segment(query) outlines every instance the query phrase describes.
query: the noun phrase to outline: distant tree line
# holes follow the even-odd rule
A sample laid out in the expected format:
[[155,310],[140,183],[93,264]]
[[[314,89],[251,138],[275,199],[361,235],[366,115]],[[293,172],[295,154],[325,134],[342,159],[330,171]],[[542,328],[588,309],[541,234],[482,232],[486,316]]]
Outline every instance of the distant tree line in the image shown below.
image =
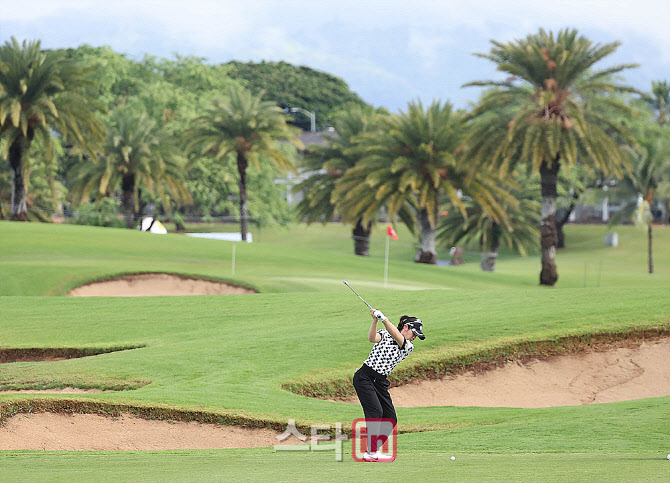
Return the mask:
[[[283,108],[290,104],[316,113],[321,126],[334,109],[348,102],[363,103],[340,78],[304,67],[295,67],[288,64],[258,64],[259,76],[251,76],[252,64],[208,64],[204,58],[175,56],[173,60],[148,56],[136,61],[105,47],[83,45],[75,49],[51,51],[41,49],[39,41],[21,43],[13,38],[0,48],[0,101],[3,105],[0,165],[0,217],[8,219],[38,219],[47,222],[53,212],[78,211],[89,214],[100,210],[123,212],[126,226],[132,227],[146,210],[168,214],[179,220],[191,216],[210,221],[218,217],[240,218],[242,210],[257,223],[288,222],[292,217],[286,198],[286,187],[274,181],[287,169],[295,169],[297,129],[289,129],[291,124],[298,125],[304,121],[285,114]],[[214,116],[212,108],[241,110],[243,100],[259,107],[258,112],[248,111],[247,142],[254,146],[235,147],[224,154],[206,149],[187,150],[187,145],[194,146],[194,125],[202,125],[202,115]],[[247,172],[239,162],[239,152],[249,152],[252,168]],[[268,93],[266,88],[278,85],[279,80],[300,95],[283,94],[280,86]],[[262,136],[266,146],[260,146],[254,136],[267,128],[272,140]],[[291,142],[282,144],[279,134],[285,124]],[[98,216],[83,216],[84,221],[104,219]],[[235,133],[220,131],[222,139]],[[271,118],[274,126],[261,124]]]
[[[540,252],[542,264],[539,283],[553,286],[559,278],[554,255],[564,242],[562,230],[577,200],[600,196],[608,186],[607,197],[623,206],[611,223],[633,221],[646,227],[649,239],[649,269],[652,273],[652,223],[660,212],[667,223],[670,206],[669,125],[670,85],[665,81],[654,82],[649,93],[638,92],[620,80],[619,74],[635,65],[599,67],[620,43],[596,44],[569,28],[556,33],[543,30],[508,43],[493,42],[490,52],[477,55],[492,62],[503,77],[465,85],[485,87],[478,101],[468,109],[457,110],[448,102],[437,100],[428,105],[416,100],[396,114],[366,105],[342,80],[328,74],[282,62],[208,64],[204,58],[176,56],[170,60],[147,56],[137,62],[107,48],[82,47],[56,51],[41,50],[39,41],[8,41],[0,49],[0,218],[15,220],[49,220],[54,212],[72,211],[121,213],[128,229],[146,212],[171,218],[231,216],[240,220],[241,235],[245,238],[250,217],[261,223],[292,220],[326,223],[336,217],[351,225],[355,254],[368,255],[370,234],[379,218],[406,225],[417,236],[416,262],[434,264],[437,260],[437,246],[476,245],[482,253],[482,269],[493,271],[501,247],[520,253]],[[293,106],[316,114],[318,128],[333,126],[337,134],[320,146],[302,147],[297,135],[310,124],[308,119],[286,115]],[[285,186],[274,181],[285,172],[300,170],[303,180],[294,189],[304,195],[293,213],[285,200]]]

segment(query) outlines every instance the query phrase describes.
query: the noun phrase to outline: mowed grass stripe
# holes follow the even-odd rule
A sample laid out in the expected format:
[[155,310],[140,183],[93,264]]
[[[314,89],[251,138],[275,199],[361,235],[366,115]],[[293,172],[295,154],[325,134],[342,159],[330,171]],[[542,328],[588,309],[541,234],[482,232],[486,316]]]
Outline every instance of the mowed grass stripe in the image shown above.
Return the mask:
[[[3,481],[12,482],[37,481],[89,481],[93,478],[101,482],[135,481],[150,482],[176,481],[185,482],[220,481],[253,482],[264,481],[283,482],[306,481],[368,481],[382,476],[400,482],[413,482],[419,478],[429,481],[471,482],[494,481],[545,482],[591,482],[595,481],[620,482],[640,481],[651,482],[667,481],[668,461],[657,452],[626,454],[616,453],[524,454],[465,452],[450,447],[441,452],[423,451],[419,448],[412,452],[402,451],[393,464],[367,464],[355,462],[346,454],[342,462],[335,461],[332,452],[274,452],[271,448],[205,451],[132,452],[97,452],[83,453],[61,452],[6,452],[0,456],[4,471]],[[406,449],[406,441],[401,435],[399,446]],[[449,459],[450,455],[455,455],[455,462]]]
[[[265,294],[226,296],[73,299],[62,298],[7,297],[0,299],[4,321],[0,335],[6,347],[29,347],[147,345],[142,349],[51,363],[12,363],[5,366],[0,383],[45,379],[68,385],[94,377],[151,381],[149,385],[133,392],[95,395],[106,400],[129,399],[137,401],[247,411],[260,417],[290,417],[308,420],[329,420],[334,409],[352,420],[361,409],[354,405],[317,400],[297,396],[281,389],[282,384],[292,381],[348,380],[367,355],[370,346],[365,337],[370,320],[366,307],[343,286],[341,293],[289,294]],[[398,291],[370,290],[368,295],[394,319],[409,311],[423,318],[428,339],[418,342],[416,352],[403,365],[416,366],[481,348],[527,340],[551,340],[558,337],[607,331],[625,331],[640,327],[667,326],[670,322],[670,302],[665,290],[577,289],[558,291],[516,291],[511,299],[508,291]],[[421,418],[421,424],[445,424],[444,418]],[[544,315],[551,306],[553,316]],[[646,303],[653,298],[659,303]]]

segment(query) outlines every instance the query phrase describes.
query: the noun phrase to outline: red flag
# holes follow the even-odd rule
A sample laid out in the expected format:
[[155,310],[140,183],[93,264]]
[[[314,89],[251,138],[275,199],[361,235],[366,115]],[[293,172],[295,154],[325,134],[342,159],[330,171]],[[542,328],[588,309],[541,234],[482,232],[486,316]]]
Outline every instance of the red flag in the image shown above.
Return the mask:
[[399,239],[398,238],[398,237],[391,225],[388,225],[387,230],[387,235],[390,236],[395,240]]

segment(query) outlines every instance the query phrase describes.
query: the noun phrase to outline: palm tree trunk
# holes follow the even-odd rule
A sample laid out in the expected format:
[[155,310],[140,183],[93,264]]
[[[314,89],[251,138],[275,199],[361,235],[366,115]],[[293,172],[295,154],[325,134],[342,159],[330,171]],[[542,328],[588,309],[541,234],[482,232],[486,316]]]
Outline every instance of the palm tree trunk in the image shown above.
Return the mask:
[[[135,218],[139,220],[141,225],[143,214],[145,213],[146,205],[142,201],[142,191],[141,187],[138,187],[137,192],[136,198],[136,202],[132,205],[137,207],[134,214]],[[157,212],[157,207],[156,210]]]
[[126,225],[127,229],[134,229],[135,215],[133,196],[135,184],[135,180],[134,175],[127,175],[122,178],[121,186],[122,194],[121,205],[122,203],[122,208],[125,214]]
[[491,241],[487,251],[482,251],[481,271],[487,271],[494,272],[497,259],[498,252],[500,245],[500,225],[493,223],[492,226]]
[[540,168],[542,203],[540,235],[541,233],[541,262],[542,266],[540,276],[540,284],[552,286],[557,282],[558,276],[555,261],[556,250],[558,242],[555,219],[557,192],[557,177],[560,166],[560,156],[558,154],[550,167],[544,160]]
[[[436,229],[432,224],[428,215],[428,211],[424,208],[422,208],[418,215],[419,226],[421,235],[421,242],[422,246],[419,250],[414,261],[418,263],[437,264],[437,258],[435,245],[436,235]],[[437,214],[437,213],[435,214],[434,220]]]
[[568,221],[572,212],[573,212],[576,205],[576,203],[579,198],[579,193],[573,193],[571,202],[569,206],[565,211],[561,217],[555,221],[557,230],[557,249],[565,248],[565,239],[563,227]]
[[239,185],[240,224],[241,241],[247,242],[247,229],[248,219],[246,184],[246,170],[248,166],[248,161],[242,152],[237,152],[237,159],[238,171],[240,176]]
[[651,220],[648,227],[648,253],[649,273],[652,274],[653,272],[653,267],[652,246],[653,237],[652,230],[652,225]]
[[28,150],[24,148],[23,139],[17,138],[11,145],[9,149],[9,159],[12,170],[12,186],[11,203],[10,220],[15,221],[27,221],[27,196],[24,176],[23,173],[23,153]]
[[355,255],[364,256],[369,256],[369,238],[372,225],[372,221],[368,222],[366,226],[363,226],[362,219],[358,219],[357,223],[353,231],[352,239],[354,239],[354,243]]
[[175,224],[175,230],[178,232],[185,232],[186,228],[184,223],[183,218],[179,212],[176,212],[174,216],[173,215],[173,220]]

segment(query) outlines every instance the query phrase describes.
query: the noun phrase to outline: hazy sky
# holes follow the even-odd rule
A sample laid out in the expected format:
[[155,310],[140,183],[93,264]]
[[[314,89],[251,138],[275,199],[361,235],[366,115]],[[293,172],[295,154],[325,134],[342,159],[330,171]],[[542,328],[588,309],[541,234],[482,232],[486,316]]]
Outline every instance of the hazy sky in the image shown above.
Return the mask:
[[75,47],[84,43],[96,46],[109,45],[116,51],[137,59],[147,54],[170,58],[175,53],[204,57],[210,62],[280,60],[325,71],[342,78],[367,102],[396,111],[405,107],[409,101],[419,98],[426,102],[436,99],[447,100],[462,108],[478,96],[478,89],[461,87],[465,82],[499,77],[490,61],[470,55],[475,52],[489,52],[491,40],[506,42],[545,29],[576,28],[595,43],[622,41],[619,50],[602,64],[639,63],[641,67],[624,73],[625,79],[639,89],[648,90],[652,80],[670,79],[670,1],[568,0],[553,1],[509,0],[432,1],[426,0],[369,0],[325,2],[301,0],[161,0],[109,1],[65,0],[31,0],[27,2],[0,0],[0,39],[40,39],[44,48]]

